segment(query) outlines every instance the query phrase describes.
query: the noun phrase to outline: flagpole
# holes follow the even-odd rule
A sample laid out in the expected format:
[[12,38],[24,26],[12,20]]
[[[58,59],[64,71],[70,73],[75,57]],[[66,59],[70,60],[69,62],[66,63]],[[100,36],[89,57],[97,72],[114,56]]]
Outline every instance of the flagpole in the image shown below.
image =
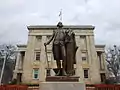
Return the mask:
[[59,15],[60,22],[62,22],[62,10],[61,8]]

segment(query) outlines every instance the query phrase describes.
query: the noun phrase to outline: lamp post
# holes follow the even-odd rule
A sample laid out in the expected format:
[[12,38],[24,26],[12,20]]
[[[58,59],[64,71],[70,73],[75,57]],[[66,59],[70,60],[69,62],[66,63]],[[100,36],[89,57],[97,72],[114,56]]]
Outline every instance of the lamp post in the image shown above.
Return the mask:
[[2,80],[4,72],[6,60],[6,53],[4,56],[4,59],[1,72],[0,79],[0,86],[2,84]]

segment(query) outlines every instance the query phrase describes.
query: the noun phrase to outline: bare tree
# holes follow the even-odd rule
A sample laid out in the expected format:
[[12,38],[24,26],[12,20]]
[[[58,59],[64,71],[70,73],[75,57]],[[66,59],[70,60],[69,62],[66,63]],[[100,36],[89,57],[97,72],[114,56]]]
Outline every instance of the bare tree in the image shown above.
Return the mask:
[[4,73],[3,74],[2,83],[4,84],[8,84],[8,82],[12,80],[12,77],[15,64],[16,57],[17,53],[16,54],[17,47],[14,45],[0,45],[0,73],[1,75],[1,71],[3,66],[4,59],[6,59]]
[[119,78],[120,64],[120,48],[118,46],[114,45],[113,48],[111,48],[107,49],[106,54],[107,68],[109,72],[109,74],[110,76],[115,78],[115,82],[119,82]]

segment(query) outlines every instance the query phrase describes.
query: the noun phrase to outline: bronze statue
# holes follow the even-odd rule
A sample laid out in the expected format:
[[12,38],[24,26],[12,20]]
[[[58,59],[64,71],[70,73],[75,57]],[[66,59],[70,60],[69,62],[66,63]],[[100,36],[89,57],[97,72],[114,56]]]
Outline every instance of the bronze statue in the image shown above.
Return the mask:
[[56,60],[58,71],[57,75],[59,76],[60,75],[61,67],[61,61],[59,60],[62,60],[62,68],[63,66],[62,71],[62,75],[71,75],[69,76],[73,75],[74,68],[75,58],[77,48],[75,40],[75,35],[73,31],[72,30],[68,30],[64,31],[62,27],[63,27],[62,22],[59,22],[57,26],[58,27],[56,31],[55,29],[53,32],[53,34],[50,40],[46,43],[44,43],[45,47],[47,45],[53,40],[53,45],[52,49],[54,58],[54,60]]
[[57,75],[60,75],[61,65],[61,61],[59,60],[62,60],[62,68],[63,66],[62,71],[63,75],[67,75],[65,70],[66,64],[66,55],[65,44],[64,40],[65,42],[65,33],[62,28],[63,26],[61,22],[59,22],[57,26],[58,27],[56,31],[55,29],[53,32],[53,34],[50,40],[46,43],[44,43],[44,45],[48,45],[53,39],[53,45],[52,49],[54,58],[55,61],[56,59],[58,71]]

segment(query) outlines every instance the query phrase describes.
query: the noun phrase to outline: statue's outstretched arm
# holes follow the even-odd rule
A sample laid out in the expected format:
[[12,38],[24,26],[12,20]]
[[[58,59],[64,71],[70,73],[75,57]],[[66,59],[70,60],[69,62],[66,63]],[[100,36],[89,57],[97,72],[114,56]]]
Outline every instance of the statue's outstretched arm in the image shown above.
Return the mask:
[[45,45],[51,44],[50,43],[53,39],[55,35],[55,31],[53,31],[53,33],[50,39],[48,39],[50,40],[46,42]]

